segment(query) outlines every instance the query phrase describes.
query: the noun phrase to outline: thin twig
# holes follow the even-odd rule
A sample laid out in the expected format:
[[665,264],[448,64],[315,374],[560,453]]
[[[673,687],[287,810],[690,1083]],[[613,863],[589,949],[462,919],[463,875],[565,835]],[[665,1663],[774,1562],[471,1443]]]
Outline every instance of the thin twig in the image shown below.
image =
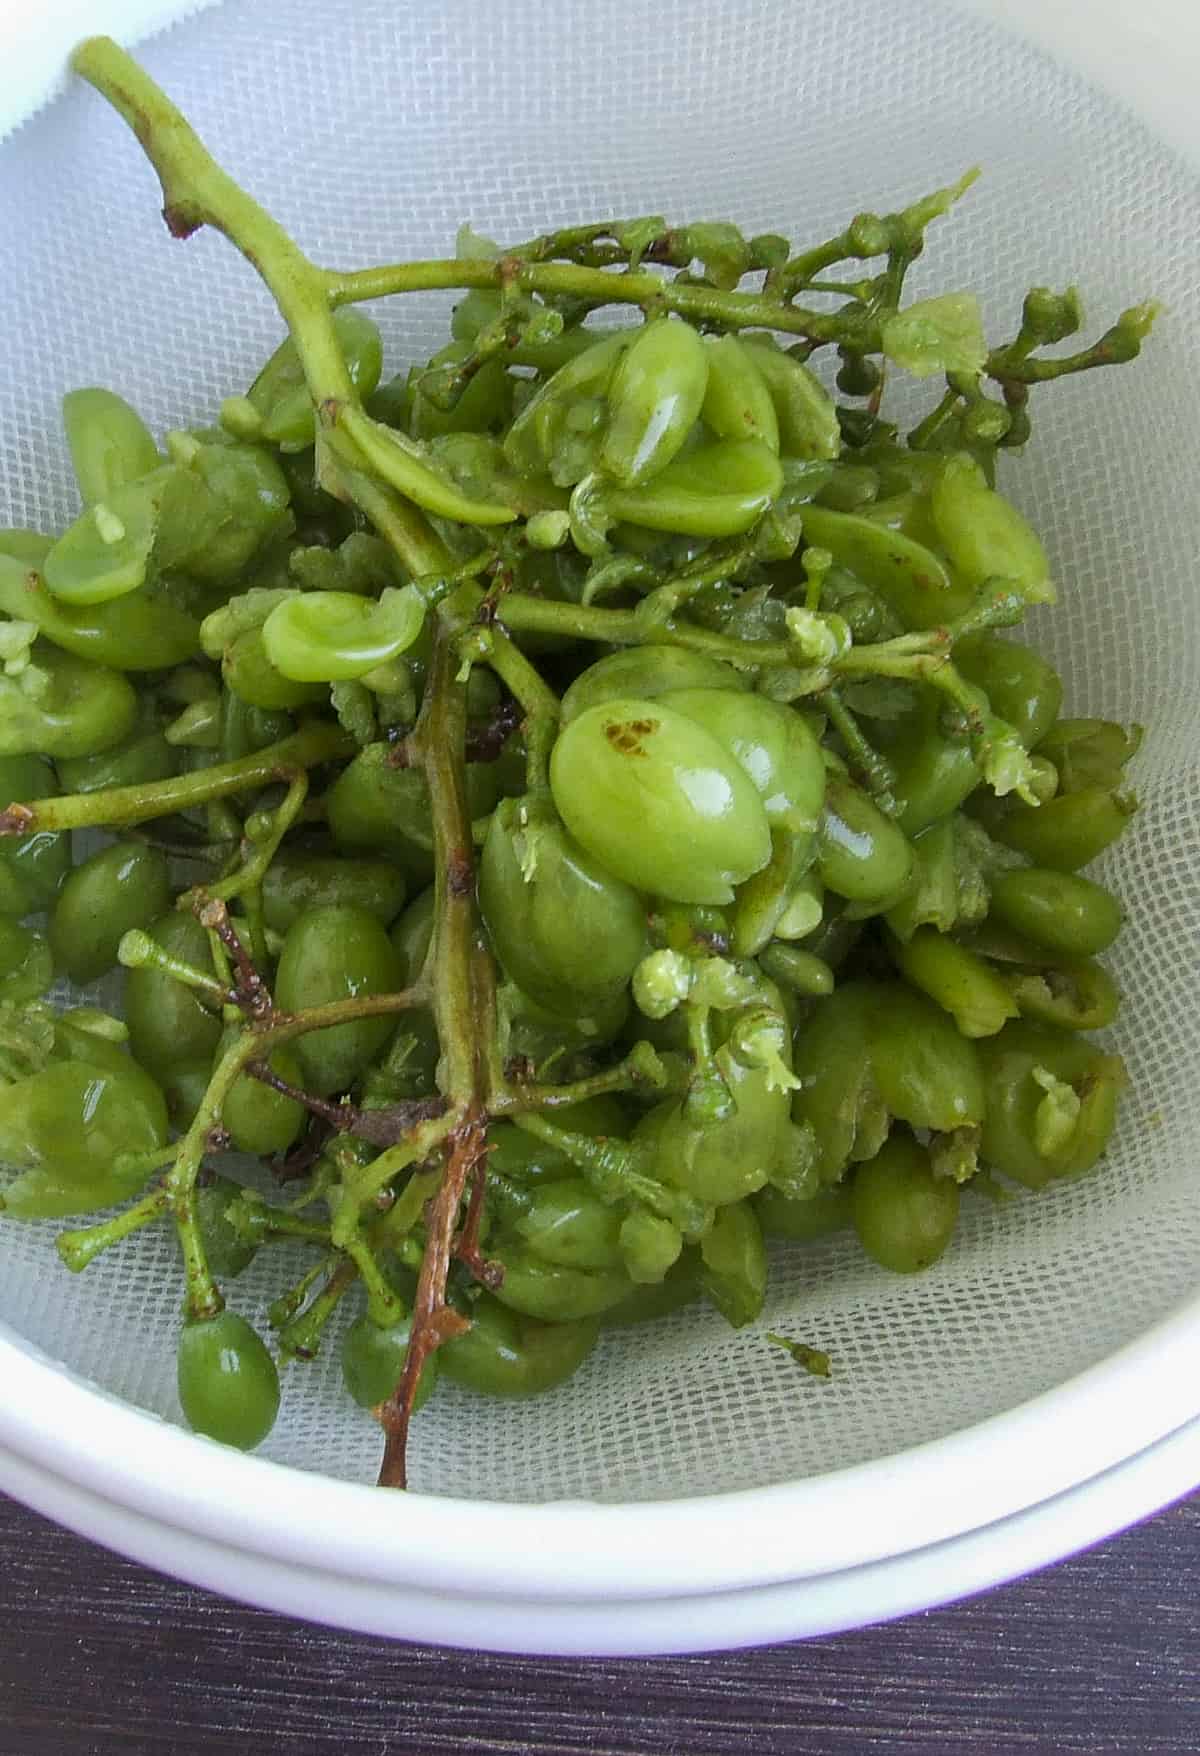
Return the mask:
[[475,1108],[449,1137],[445,1168],[440,1188],[430,1205],[425,1248],[413,1309],[411,1334],[402,1375],[393,1395],[379,1407],[379,1418],[385,1432],[385,1449],[378,1480],[380,1486],[402,1488],[407,1486],[407,1442],[413,1402],[426,1359],[445,1341],[467,1332],[469,1321],[447,1304],[445,1295],[459,1207],[469,1180],[486,1153],[486,1116]]
[[291,1083],[277,1074],[266,1061],[258,1060],[248,1064],[245,1071],[257,1080],[302,1105],[336,1132],[350,1134],[382,1149],[394,1145],[406,1137],[417,1123],[443,1115],[448,1105],[440,1093],[365,1110],[348,1102],[325,1099]]
[[485,1258],[480,1247],[480,1236],[487,1186],[487,1161],[486,1154],[478,1159],[471,1172],[471,1190],[466,1218],[454,1247],[454,1256],[466,1266],[476,1280],[493,1292],[503,1284],[504,1268],[501,1262]]
[[196,916],[202,926],[215,933],[233,960],[234,972],[233,999],[250,1020],[257,1023],[268,1023],[273,1017],[274,1007],[269,988],[229,917],[225,902],[218,898],[207,897],[201,892],[196,895],[193,905]]

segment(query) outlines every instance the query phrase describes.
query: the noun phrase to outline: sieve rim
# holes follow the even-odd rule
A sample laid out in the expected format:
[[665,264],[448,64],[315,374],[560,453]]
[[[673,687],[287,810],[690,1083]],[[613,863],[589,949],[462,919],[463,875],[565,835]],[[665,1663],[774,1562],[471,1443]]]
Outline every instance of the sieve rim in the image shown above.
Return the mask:
[[0,1443],[17,1458],[94,1495],[206,1540],[319,1572],[448,1592],[549,1601],[595,1597],[624,1602],[664,1595],[684,1597],[828,1575],[949,1540],[1039,1504],[1126,1461],[1200,1416],[1198,1388],[1171,1363],[1200,1354],[1200,1301],[1196,1299],[1093,1367],[1007,1411],[906,1450],[801,1480],[692,1498],[618,1503],[577,1500],[527,1503],[449,1496],[392,1494],[223,1447],[99,1390],[0,1326],[0,1379],[6,1387]]

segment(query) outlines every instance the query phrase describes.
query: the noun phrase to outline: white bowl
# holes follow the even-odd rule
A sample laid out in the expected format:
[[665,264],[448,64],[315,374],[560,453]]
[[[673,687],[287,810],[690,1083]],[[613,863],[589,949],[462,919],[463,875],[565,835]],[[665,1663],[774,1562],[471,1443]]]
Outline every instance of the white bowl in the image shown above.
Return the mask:
[[[817,237],[863,203],[894,203],[982,158],[990,173],[969,206],[929,241],[927,284],[980,284],[998,337],[1029,281],[1079,279],[1100,323],[1151,291],[1165,294],[1171,313],[1139,366],[1049,390],[1035,407],[1042,447],[1007,481],[1045,531],[1065,586],[1063,607],[1037,633],[1061,659],[1075,707],[1150,721],[1139,780],[1147,810],[1110,868],[1138,909],[1122,948],[1130,1017],[1120,1035],[1135,1076],[1115,1154],[1094,1178],[1000,1210],[973,1209],[944,1263],[913,1283],[882,1277],[840,1244],[779,1255],[769,1315],[831,1348],[837,1374],[828,1386],[807,1382],[759,1338],[688,1316],[614,1339],[578,1379],[535,1405],[493,1408],[450,1394],[421,1417],[409,1498],[371,1490],[375,1430],[336,1397],[336,1360],[305,1369],[264,1456],[242,1457],[177,1427],[170,1339],[179,1297],[168,1245],[127,1246],[74,1282],[56,1267],[49,1228],[2,1229],[0,1484],[87,1534],[197,1581],[294,1613],[377,1632],[544,1653],[690,1650],[851,1626],[957,1595],[1092,1541],[1200,1481],[1200,1226],[1192,1193],[1197,1131],[1195,707],[1200,653],[1194,585],[1200,476],[1193,443],[1200,136],[1190,92],[1200,21],[1190,4],[1082,5],[830,2],[530,0],[504,16],[478,0],[428,10],[368,0],[234,2],[183,22],[139,51],[224,159],[325,260],[443,253],[460,218],[514,237],[588,210],[724,215]],[[112,381],[162,426],[209,412],[275,337],[270,303],[223,241],[202,234],[183,251],[156,226],[156,187],[132,140],[92,95],[74,89],[0,146],[0,218],[12,245],[0,297],[11,364],[0,402],[0,509],[6,522],[60,521],[71,504],[55,399],[73,382]],[[62,9],[12,58],[31,111],[73,36],[150,13],[92,4]],[[445,304],[384,315],[396,351],[434,345]],[[252,1316],[269,1295],[272,1276],[255,1266],[236,1293]]]

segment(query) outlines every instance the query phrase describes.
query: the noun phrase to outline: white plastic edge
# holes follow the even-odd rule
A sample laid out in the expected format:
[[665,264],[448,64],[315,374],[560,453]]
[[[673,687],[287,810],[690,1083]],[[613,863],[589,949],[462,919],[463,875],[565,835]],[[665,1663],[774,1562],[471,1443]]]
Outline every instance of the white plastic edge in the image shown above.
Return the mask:
[[955,10],[972,13],[1047,51],[1054,59],[1127,105],[1155,135],[1169,144],[1191,164],[1200,164],[1200,103],[1197,98],[1197,77],[1200,72],[1200,4],[1195,0],[949,0]]
[[376,1635],[511,1653],[568,1656],[643,1656],[744,1647],[781,1639],[822,1636],[928,1609],[1014,1579],[1090,1545],[1181,1497],[1200,1475],[1200,1422],[1194,1422],[1122,1465],[1018,1515],[929,1548],[824,1577],[683,1598],[652,1598],[632,1604],[614,1601],[500,1599],[334,1576],[285,1561],[268,1560],[163,1526],[0,1452],[0,1473],[22,1501],[79,1532],[147,1565],[264,1608]]
[[[811,1578],[941,1543],[1024,1510],[1115,1467],[1191,1422],[1197,1415],[1194,1375],[1180,1365],[1200,1355],[1200,1305],[1192,1305],[1066,1384],[957,1433],[885,1458],[801,1481],[721,1495],[619,1505],[575,1501],[529,1504],[420,1495],[404,1496],[287,1467],[203,1440],[102,1393],[33,1353],[6,1328],[0,1331],[0,1380],[7,1391],[0,1421],[0,1445],[43,1474],[219,1546],[334,1575],[447,1593],[544,1600],[687,1596]],[[52,1403],[52,1424],[40,1414]]]
[[[1200,162],[1195,85],[1200,56],[1200,7],[1191,0],[1028,0],[948,0],[955,9],[983,17],[1048,51],[1058,60],[1125,102],[1161,137],[1192,162]],[[217,0],[44,0],[41,5],[15,9],[4,22],[5,79],[0,87],[0,140],[62,90],[68,77],[67,59],[77,41],[105,30],[127,45],[215,4]]]
[[4,54],[4,77],[0,85],[0,141],[62,90],[70,77],[68,59],[72,50],[84,38],[101,32],[115,36],[126,46],[216,4],[219,0],[121,0],[121,4],[102,4],[95,0],[43,0],[22,6],[11,0],[12,10],[0,4],[0,33]]

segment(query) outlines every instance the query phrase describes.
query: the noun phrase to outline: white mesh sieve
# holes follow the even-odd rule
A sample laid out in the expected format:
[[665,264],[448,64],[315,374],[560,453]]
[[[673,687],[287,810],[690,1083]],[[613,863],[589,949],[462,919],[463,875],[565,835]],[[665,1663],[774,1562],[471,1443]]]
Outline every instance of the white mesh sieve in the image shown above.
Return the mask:
[[[831,1350],[836,1376],[826,1385],[807,1380],[755,1330],[736,1334],[704,1312],[610,1338],[576,1380],[540,1402],[506,1407],[445,1390],[418,1423],[412,1474],[425,1489],[506,1498],[649,1498],[766,1484],[888,1454],[995,1414],[1099,1361],[1194,1293],[1200,1273],[1196,964],[1200,911],[1196,739],[1199,468],[1195,443],[1200,195],[1194,178],[1110,102],[987,27],[916,0],[625,0],[530,0],[502,10],[483,1],[235,0],[147,45],[144,58],[224,160],[318,258],[345,265],[448,250],[461,219],[506,239],[574,218],[656,211],[820,238],[861,205],[892,206],[982,161],[986,179],[933,240],[914,287],[976,286],[997,340],[1010,331],[1026,284],[1078,279],[1097,318],[1153,291],[1171,312],[1141,365],[1052,388],[1036,401],[1037,446],[1006,482],[1046,535],[1063,588],[1063,606],[1038,629],[1065,672],[1070,710],[1141,717],[1150,731],[1136,774],[1145,810],[1111,867],[1133,913],[1116,962],[1128,998],[1119,1036],[1133,1078],[1117,1148],[1095,1178],[999,1209],[972,1201],[949,1257],[914,1282],[883,1275],[845,1243],[777,1255],[768,1320]],[[0,147],[0,203],[5,241],[0,317],[9,365],[0,386],[0,521],[55,526],[73,510],[57,398],[75,383],[113,383],[161,427],[209,416],[220,396],[240,387],[279,332],[267,295],[221,238],[172,245],[157,219],[157,185],[128,134],[94,95],[76,88]],[[21,1334],[111,1391],[175,1420],[172,1339],[180,1295],[169,1245],[147,1236],[72,1280],[56,1265],[50,1227],[0,1228],[0,1315]],[[375,1427],[344,1401],[332,1344],[321,1362],[291,1374],[269,1455],[316,1471],[369,1480],[378,1454]],[[443,336],[446,299],[378,307],[394,366]],[[259,1318],[286,1265],[274,1254],[237,1284],[237,1305]]]

